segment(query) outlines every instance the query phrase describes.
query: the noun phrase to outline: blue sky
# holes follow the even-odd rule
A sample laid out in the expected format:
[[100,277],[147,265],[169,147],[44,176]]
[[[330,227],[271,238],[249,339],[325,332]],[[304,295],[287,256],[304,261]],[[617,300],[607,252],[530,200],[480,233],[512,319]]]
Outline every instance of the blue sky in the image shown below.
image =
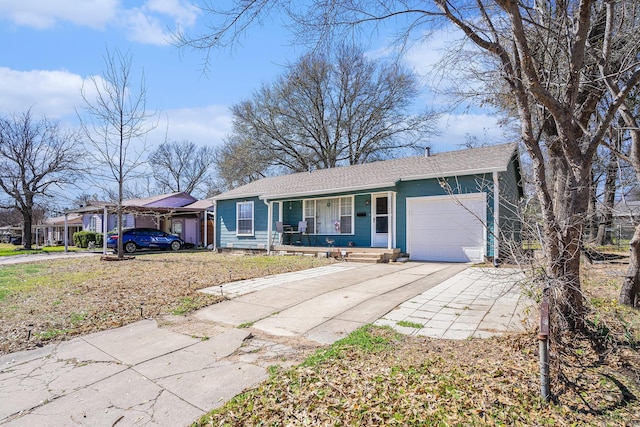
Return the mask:
[[[5,114],[21,113],[32,106],[33,111],[75,126],[75,108],[81,108],[80,87],[93,75],[100,75],[105,66],[103,57],[106,49],[117,49],[132,54],[134,75],[144,70],[148,92],[147,109],[159,113],[160,125],[149,137],[153,144],[163,142],[166,133],[170,140],[189,140],[199,144],[220,144],[231,128],[230,106],[249,97],[253,90],[284,72],[284,65],[293,62],[304,52],[301,47],[291,45],[289,35],[275,18],[272,24],[253,28],[232,51],[215,52],[212,64],[206,75],[201,71],[205,53],[194,51],[179,51],[169,43],[169,30],[178,26],[188,32],[201,32],[208,18],[196,7],[197,1],[177,0],[0,0],[0,113]],[[436,152],[457,149],[467,134],[495,142],[506,142],[502,130],[495,126],[496,118],[472,108],[472,114],[453,114],[443,116],[440,125],[441,135],[428,140]],[[451,35],[441,31],[428,44],[415,46],[406,55],[407,65],[426,75],[441,53],[438,48],[444,46]],[[446,104],[446,99],[436,98],[426,89],[425,95],[417,101],[416,108]],[[372,48],[372,55],[385,50],[383,45]]]

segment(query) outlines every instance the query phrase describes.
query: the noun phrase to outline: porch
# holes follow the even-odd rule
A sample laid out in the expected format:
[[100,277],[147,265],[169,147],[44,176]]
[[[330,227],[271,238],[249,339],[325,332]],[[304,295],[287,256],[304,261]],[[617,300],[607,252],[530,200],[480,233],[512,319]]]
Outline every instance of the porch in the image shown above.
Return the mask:
[[378,263],[394,262],[400,257],[400,248],[394,248],[390,249],[384,248],[348,247],[318,246],[303,246],[283,244],[273,246],[273,252],[284,255],[290,254],[293,255],[301,255],[322,256],[331,257],[349,262]]

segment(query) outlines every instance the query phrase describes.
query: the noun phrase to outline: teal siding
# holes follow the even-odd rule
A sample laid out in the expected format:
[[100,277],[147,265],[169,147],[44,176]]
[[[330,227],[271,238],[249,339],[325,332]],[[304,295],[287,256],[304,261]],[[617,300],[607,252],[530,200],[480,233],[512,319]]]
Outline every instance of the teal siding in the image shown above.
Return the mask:
[[[329,247],[327,239],[334,240],[333,247],[370,247],[371,243],[371,198],[370,194],[356,194],[354,197],[354,232],[351,234],[340,235],[332,234],[310,234],[308,242],[306,236],[303,237],[303,244],[308,245],[322,247]],[[310,199],[342,197],[352,195],[347,193],[336,193],[313,197],[309,197],[304,199],[280,201],[283,205],[283,223],[295,226],[303,219],[303,200]],[[277,201],[274,206],[273,230],[278,217],[277,212]],[[370,191],[375,192],[387,191],[391,189],[378,189]]]
[[[438,196],[442,196],[452,194],[463,194],[484,192],[487,193],[487,221],[490,231],[493,227],[493,213],[491,208],[492,204],[493,180],[491,174],[478,175],[450,178],[441,180],[435,179],[412,181],[404,181],[399,183],[396,199],[397,230],[396,245],[402,251],[407,251],[407,198],[415,197]],[[493,249],[492,242],[488,239],[487,246],[487,254],[492,254]],[[487,234],[488,238],[491,233],[489,231]]]
[[[218,247],[223,248],[230,247],[244,249],[267,249],[267,244],[268,208],[266,204],[257,198],[249,198],[251,199],[227,200],[222,200],[217,202],[217,211],[216,238]],[[236,236],[236,202],[253,201],[254,211],[254,236]]]
[[[376,193],[395,192],[396,208],[396,247],[403,251],[407,252],[407,198],[435,196],[444,196],[452,194],[486,193],[487,244],[486,254],[491,257],[494,253],[494,190],[493,173],[479,175],[455,177],[444,179],[433,179],[401,181],[393,188],[376,188],[359,192],[354,197],[354,227],[353,234],[345,235],[309,235],[309,241],[303,236],[303,244],[321,247],[328,247],[327,238],[334,240],[333,247],[371,247],[372,211],[371,194]],[[295,226],[303,219],[303,199],[286,199],[273,201],[273,216],[268,219],[268,206],[261,200],[256,197],[251,199],[221,200],[217,202],[216,213],[216,239],[218,247],[224,248],[228,247],[250,249],[267,249],[268,241],[268,222],[271,221],[274,238],[281,205],[283,223]],[[501,243],[506,238],[518,238],[521,227],[517,207],[522,194],[518,161],[515,156],[506,171],[498,174],[500,191],[500,229]],[[254,236],[236,236],[236,201],[254,201]],[[346,196],[351,194],[345,193],[336,193],[308,198],[313,199]]]

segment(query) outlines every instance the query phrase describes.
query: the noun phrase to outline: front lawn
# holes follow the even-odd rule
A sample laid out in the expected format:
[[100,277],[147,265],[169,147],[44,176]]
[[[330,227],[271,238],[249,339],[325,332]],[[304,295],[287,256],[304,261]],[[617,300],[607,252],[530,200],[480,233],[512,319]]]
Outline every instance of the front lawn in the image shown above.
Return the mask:
[[[2,243],[0,243],[0,257],[9,256],[29,254],[42,253],[48,253],[63,252],[65,248],[62,246],[47,246],[37,249],[28,250],[24,250],[21,245],[17,245]],[[74,248],[70,249],[74,251]]]
[[145,318],[168,314],[181,315],[221,300],[220,296],[201,294],[198,289],[222,284],[227,282],[304,269],[329,263],[331,260],[303,257],[234,256],[207,252],[192,253],[181,252],[177,253],[143,253],[128,261],[102,261],[97,257],[42,261],[32,263],[0,266],[0,354],[27,349],[55,340],[62,340],[78,335],[118,327]]

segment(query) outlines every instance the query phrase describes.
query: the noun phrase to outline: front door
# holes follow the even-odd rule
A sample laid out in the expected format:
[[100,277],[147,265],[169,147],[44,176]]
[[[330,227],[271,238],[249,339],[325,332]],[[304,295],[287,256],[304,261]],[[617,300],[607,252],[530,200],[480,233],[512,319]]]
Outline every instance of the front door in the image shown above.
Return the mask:
[[373,195],[373,211],[372,215],[373,221],[373,229],[374,231],[372,241],[372,247],[388,247],[389,219],[389,201],[388,197],[385,193],[384,195]]

